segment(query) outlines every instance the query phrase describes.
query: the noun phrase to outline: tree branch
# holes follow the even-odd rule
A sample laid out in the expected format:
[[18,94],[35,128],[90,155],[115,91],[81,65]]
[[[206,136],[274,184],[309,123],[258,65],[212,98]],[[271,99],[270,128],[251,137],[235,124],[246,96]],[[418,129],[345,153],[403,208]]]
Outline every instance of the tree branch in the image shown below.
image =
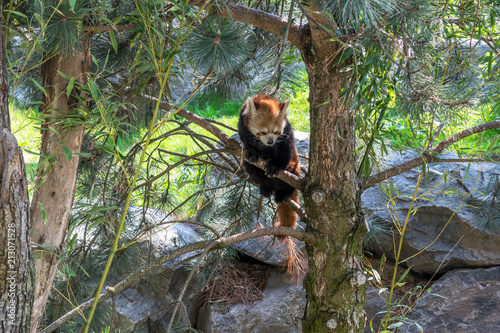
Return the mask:
[[[157,268],[169,261],[189,252],[204,250],[210,247],[210,251],[223,248],[242,241],[250,239],[269,235],[282,236],[288,236],[310,243],[315,242],[315,237],[310,233],[284,227],[272,227],[268,228],[263,228],[226,237],[221,237],[217,239],[201,241],[173,249],[164,255],[152,261],[150,265],[137,272],[130,275],[119,283],[112,287],[107,287],[105,292],[99,295],[98,304],[114,296],[124,290],[128,288],[131,284],[150,273]],[[90,308],[95,298],[92,298],[67,313],[42,330],[40,333],[47,333],[52,332],[82,312]]]
[[[208,131],[220,140],[232,154],[245,158],[240,145],[235,139],[231,138],[224,132],[206,119],[195,114],[189,111],[166,102],[161,102],[159,107],[165,110],[175,110],[175,114],[176,114],[194,123]],[[281,180],[302,191],[305,186],[307,181],[307,177],[301,177],[293,174],[285,170],[286,171],[280,171],[277,177]],[[157,98],[142,94],[139,96],[155,103],[157,102]],[[265,161],[259,160],[255,165],[264,170],[265,170]]]
[[[288,23],[287,19],[256,9],[246,7],[232,3],[227,3],[215,9],[216,12],[219,16],[227,18],[232,18],[236,21],[251,24],[251,25],[273,33],[278,36],[281,36],[286,29]],[[302,28],[297,23],[291,23],[288,34],[288,41],[289,41],[300,49],[302,44],[303,32]],[[190,1],[190,5],[199,6],[205,2],[202,0]]]
[[363,191],[368,188],[394,176],[398,175],[426,163],[431,163],[442,162],[443,160],[435,156],[436,154],[441,152],[452,144],[469,136],[492,129],[500,128],[500,121],[495,121],[472,127],[464,130],[447,138],[431,148],[426,150],[418,157],[384,171],[378,173],[370,176],[367,181],[360,182],[360,190]]

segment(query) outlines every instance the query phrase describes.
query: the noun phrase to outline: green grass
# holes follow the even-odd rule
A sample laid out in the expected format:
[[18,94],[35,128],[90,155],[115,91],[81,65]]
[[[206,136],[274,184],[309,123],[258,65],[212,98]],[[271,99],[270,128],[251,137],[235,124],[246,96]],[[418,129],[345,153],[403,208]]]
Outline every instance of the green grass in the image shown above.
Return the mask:
[[[238,116],[239,112],[246,98],[246,95],[237,100],[231,100],[218,96],[203,96],[188,103],[184,108],[200,116],[218,121],[233,127],[237,128]],[[286,97],[279,100],[283,102],[287,99],[292,100],[289,107],[290,111],[288,118],[291,123],[294,130],[300,131],[309,132],[310,128],[309,113],[309,105],[308,101],[309,93],[307,74],[305,70],[296,71],[297,80],[295,84],[284,86],[283,93]],[[233,133],[226,133],[230,135]]]
[[39,122],[35,120],[37,112],[32,109],[24,109],[17,106],[13,103],[10,103],[9,106],[11,122],[11,130],[18,142],[18,144],[23,150],[25,163],[30,164],[36,163],[38,160],[38,156],[29,152],[39,153],[40,143],[41,138]]
[[[382,135],[390,144],[391,148],[395,150],[418,149],[427,146],[430,135],[428,128],[418,128],[410,117],[403,118],[396,113],[386,121],[382,130]],[[451,120],[447,120],[444,127],[434,141],[434,145],[447,138],[465,129],[485,123],[495,121],[499,119],[498,111],[495,111],[491,104],[483,104],[473,107],[464,107],[455,112],[455,117]],[[479,158],[497,156],[500,154],[500,145],[498,145],[498,140],[500,136],[500,129],[495,129],[482,133],[473,135],[465,138],[452,145],[447,149],[460,155],[464,155]],[[435,131],[439,124],[436,120],[431,131]],[[433,119],[426,119],[425,122],[429,125]]]

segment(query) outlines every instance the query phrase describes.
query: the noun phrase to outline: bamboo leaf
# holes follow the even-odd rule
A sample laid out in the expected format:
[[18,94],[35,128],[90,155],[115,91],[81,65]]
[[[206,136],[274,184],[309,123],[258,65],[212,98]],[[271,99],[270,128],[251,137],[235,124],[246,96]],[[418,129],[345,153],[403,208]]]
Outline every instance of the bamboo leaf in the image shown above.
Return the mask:
[[65,146],[63,146],[62,149],[65,156],[68,161],[71,161],[72,157],[72,154],[70,150]]
[[88,153],[76,152],[72,154],[77,155],[82,157],[87,158],[88,158],[92,157],[92,154]]
[[118,43],[116,38],[113,32],[114,31],[109,31],[109,35],[112,46],[115,51],[116,54],[118,51]]
[[45,210],[42,204],[43,203],[38,202],[41,212],[42,219],[45,224],[47,221],[47,215]]
[[34,78],[30,78],[30,79],[35,85],[39,90],[43,92],[43,94],[48,95],[48,94],[45,88],[40,85]]
[[388,328],[392,329],[400,327],[403,325],[403,322],[396,322],[398,323],[391,324]]
[[68,84],[66,91],[66,92],[67,97],[68,99],[71,94],[74,86],[75,80],[75,78],[73,77],[72,76]]

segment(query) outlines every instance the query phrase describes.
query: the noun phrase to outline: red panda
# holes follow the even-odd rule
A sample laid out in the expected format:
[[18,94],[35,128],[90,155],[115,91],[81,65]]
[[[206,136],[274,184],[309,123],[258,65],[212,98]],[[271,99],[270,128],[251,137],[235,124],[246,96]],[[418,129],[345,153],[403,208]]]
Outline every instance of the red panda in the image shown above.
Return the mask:
[[[289,102],[281,103],[266,95],[258,95],[248,98],[240,110],[238,126],[238,130],[243,146],[244,157],[249,161],[243,160],[242,166],[248,175],[260,188],[260,194],[265,197],[269,197],[272,193],[277,204],[277,213],[278,221],[274,226],[295,228],[297,222],[297,213],[285,203],[289,198],[297,203],[299,198],[298,190],[285,182],[275,177],[281,170],[286,170],[296,175],[300,175],[300,163],[298,154],[295,144],[294,134],[290,123],[287,118]],[[260,159],[266,160],[265,171],[252,164]]]

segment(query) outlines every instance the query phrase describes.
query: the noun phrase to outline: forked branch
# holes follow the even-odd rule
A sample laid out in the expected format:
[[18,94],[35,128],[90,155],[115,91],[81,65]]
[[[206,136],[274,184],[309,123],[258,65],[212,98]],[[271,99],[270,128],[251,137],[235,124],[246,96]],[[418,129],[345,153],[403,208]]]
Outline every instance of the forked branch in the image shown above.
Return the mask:
[[[231,17],[236,21],[250,24],[254,26],[270,32],[280,37],[287,29],[288,20],[279,16],[265,12],[260,10],[239,5],[229,2],[228,2],[219,6],[215,9],[213,9],[219,16],[227,18]],[[288,32],[288,40],[293,44],[299,48],[302,46],[303,31],[300,25],[293,23],[291,23]],[[203,0],[190,1],[190,5],[199,6],[203,5],[205,1]]]

